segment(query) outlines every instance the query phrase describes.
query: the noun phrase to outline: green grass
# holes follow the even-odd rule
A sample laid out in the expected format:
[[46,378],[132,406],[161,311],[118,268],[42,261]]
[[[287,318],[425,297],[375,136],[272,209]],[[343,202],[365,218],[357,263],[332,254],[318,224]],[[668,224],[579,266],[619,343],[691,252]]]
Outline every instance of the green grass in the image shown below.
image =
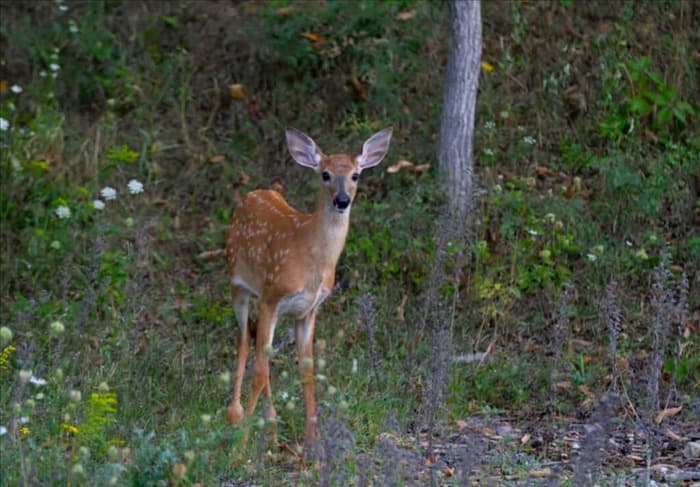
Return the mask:
[[[207,485],[235,481],[344,485],[369,475],[386,480],[380,465],[405,465],[380,435],[389,431],[423,468],[424,444],[410,440],[423,433],[435,398],[439,432],[449,435],[458,419],[503,415],[525,421],[543,414],[587,414],[587,400],[611,389],[610,335],[600,312],[608,281],[618,281],[618,305],[624,317],[614,360],[628,401],[643,410],[655,322],[651,301],[653,294],[672,290],[667,317],[661,394],[689,407],[700,388],[698,336],[691,328],[698,305],[700,203],[696,186],[700,148],[698,117],[697,13],[689,2],[596,4],[580,2],[484,4],[484,58],[495,70],[481,72],[475,139],[476,198],[469,238],[441,251],[438,236],[442,198],[435,157],[448,29],[444,11],[437,3],[405,2],[246,3],[227,8],[208,2],[146,4],[115,1],[18,5],[2,2],[0,88],[0,194],[2,249],[0,256],[0,425],[9,430],[0,437],[0,484]],[[327,152],[354,149],[374,130],[392,124],[393,145],[384,166],[363,175],[346,247],[336,274],[342,286],[325,304],[317,320],[316,355],[326,361],[316,388],[322,419],[337,421],[321,433],[328,446],[324,462],[302,464],[297,453],[304,431],[303,401],[292,344],[274,356],[272,385],[279,418],[279,449],[268,446],[259,413],[239,428],[224,423],[235,357],[235,323],[223,261],[196,258],[200,252],[218,248],[239,195],[279,181],[293,206],[309,211],[317,195],[310,173],[290,165],[282,141],[283,127],[294,126],[312,135]],[[444,399],[430,397],[437,351],[432,309],[443,301],[450,316]],[[531,465],[493,451],[483,457],[483,472],[526,475]],[[457,272],[457,279],[431,291],[431,272],[440,252],[447,252],[444,273]],[[426,173],[384,171],[400,159],[432,164]],[[649,290],[661,262],[670,271],[660,290]],[[452,357],[485,351],[484,360],[452,363]],[[357,298],[371,294],[374,317],[369,318]],[[243,84],[243,96],[230,96],[231,84]],[[282,323],[275,341],[283,340],[291,325]],[[563,296],[564,283],[574,284],[573,299]],[[129,191],[132,179],[143,184],[143,193]],[[116,199],[106,198],[105,187],[116,189]]]

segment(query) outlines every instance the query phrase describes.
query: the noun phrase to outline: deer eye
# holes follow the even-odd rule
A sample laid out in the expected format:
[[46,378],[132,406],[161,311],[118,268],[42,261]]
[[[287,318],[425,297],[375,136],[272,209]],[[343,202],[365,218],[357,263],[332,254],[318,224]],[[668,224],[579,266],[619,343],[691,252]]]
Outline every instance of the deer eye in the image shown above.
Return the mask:
[[328,182],[331,178],[330,173],[327,171],[323,171],[322,176],[322,178],[324,182]]
[[354,182],[357,182],[359,178],[359,174],[357,173],[353,173],[351,177]]

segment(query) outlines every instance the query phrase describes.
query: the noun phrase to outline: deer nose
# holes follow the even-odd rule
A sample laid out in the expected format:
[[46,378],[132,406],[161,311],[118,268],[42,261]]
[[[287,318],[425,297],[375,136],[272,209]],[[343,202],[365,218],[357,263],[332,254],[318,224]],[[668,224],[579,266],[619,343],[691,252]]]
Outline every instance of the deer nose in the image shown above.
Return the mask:
[[335,207],[340,210],[344,210],[349,206],[351,201],[349,196],[346,194],[341,193],[334,198],[333,202]]

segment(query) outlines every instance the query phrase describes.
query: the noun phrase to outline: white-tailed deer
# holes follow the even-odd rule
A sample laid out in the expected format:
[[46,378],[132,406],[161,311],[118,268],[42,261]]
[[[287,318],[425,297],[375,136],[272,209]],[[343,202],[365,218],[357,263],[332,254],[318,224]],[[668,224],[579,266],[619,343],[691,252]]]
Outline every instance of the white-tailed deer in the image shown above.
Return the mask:
[[[311,214],[304,214],[292,209],[278,192],[270,190],[257,190],[249,193],[236,208],[228,234],[225,253],[231,275],[233,301],[238,324],[238,352],[232,401],[227,410],[227,422],[234,424],[253,412],[261,392],[265,391],[266,404],[265,417],[274,421],[276,414],[272,401],[269,373],[269,361],[275,328],[279,318],[287,314],[294,319],[297,355],[305,399],[305,443],[309,445],[315,434],[316,410],[314,392],[313,336],[318,308],[330,293],[334,285],[336,264],[344,247],[349,225],[349,214],[361,171],[380,163],[388,151],[392,130],[388,128],[376,133],[364,143],[360,154],[355,156],[343,154],[325,156],[311,138],[296,129],[286,129],[286,138],[289,151],[294,160],[301,165],[312,169],[318,174],[320,189],[315,211]],[[248,353],[253,336],[256,342],[254,367],[249,402],[245,411],[241,404],[241,391]],[[248,322],[250,296],[258,297],[258,319],[256,324]]]

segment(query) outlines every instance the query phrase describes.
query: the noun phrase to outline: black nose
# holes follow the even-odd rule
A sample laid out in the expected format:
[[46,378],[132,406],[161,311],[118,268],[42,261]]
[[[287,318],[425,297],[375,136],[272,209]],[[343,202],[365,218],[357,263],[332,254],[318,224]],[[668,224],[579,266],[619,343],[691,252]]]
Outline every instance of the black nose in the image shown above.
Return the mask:
[[350,204],[351,200],[347,194],[338,194],[334,199],[334,206],[339,209],[342,210],[346,209]]

